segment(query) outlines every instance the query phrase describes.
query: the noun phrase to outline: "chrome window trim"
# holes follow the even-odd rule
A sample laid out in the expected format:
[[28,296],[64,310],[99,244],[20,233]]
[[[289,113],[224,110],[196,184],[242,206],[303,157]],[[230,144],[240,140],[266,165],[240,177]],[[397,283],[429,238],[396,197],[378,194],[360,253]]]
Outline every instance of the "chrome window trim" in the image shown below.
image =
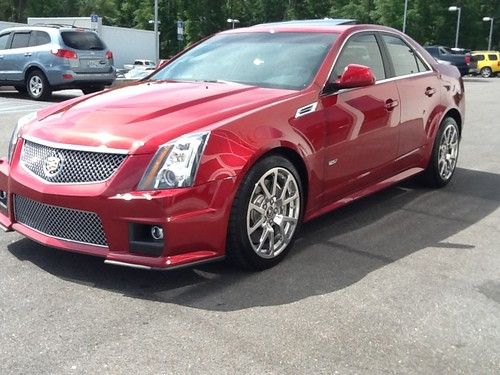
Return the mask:
[[48,147],[64,149],[77,151],[90,152],[103,153],[116,154],[129,155],[129,150],[124,149],[110,148],[103,146],[86,146],[71,144],[67,144],[49,141],[40,139],[36,137],[30,136],[23,136],[22,138],[31,142],[43,145]]
[[[401,39],[418,55],[429,70],[428,71],[415,73],[403,76],[397,76],[376,81],[375,84],[388,82],[396,80],[431,73],[436,71],[433,68],[421,54],[420,52],[416,50],[403,38],[398,34],[391,31],[382,30],[378,29],[364,29],[362,30],[357,30],[353,32],[347,37],[339,48],[339,52],[335,58],[332,64],[326,80],[323,85],[323,89],[328,83],[328,80],[332,73],[336,63],[346,44],[351,38],[357,34],[362,33],[385,33],[397,37]],[[336,94],[342,92],[353,89],[347,89],[343,90],[340,90],[328,95]],[[382,51],[379,52],[382,54]]]

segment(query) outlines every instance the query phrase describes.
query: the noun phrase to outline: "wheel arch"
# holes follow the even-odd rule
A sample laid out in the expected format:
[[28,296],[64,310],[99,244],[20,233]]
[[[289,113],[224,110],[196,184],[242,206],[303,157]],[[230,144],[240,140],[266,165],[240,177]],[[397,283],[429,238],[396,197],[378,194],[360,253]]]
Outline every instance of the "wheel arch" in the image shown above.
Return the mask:
[[462,135],[462,128],[463,124],[462,117],[460,113],[456,108],[451,108],[453,109],[448,110],[443,117],[443,120],[448,117],[449,117],[453,118],[456,122],[459,128],[460,138]]
[[304,207],[307,207],[308,200],[309,186],[309,172],[306,164],[302,156],[293,148],[282,145],[270,149],[265,152],[252,162],[246,169],[245,175],[257,162],[263,159],[270,156],[281,156],[285,158],[291,162],[297,170],[301,179],[303,191]]
[[47,75],[43,68],[40,66],[35,64],[31,64],[33,65],[28,66],[25,71],[24,74],[24,82],[26,83],[27,78],[30,73],[36,70],[38,70],[42,72],[45,76],[47,79]]

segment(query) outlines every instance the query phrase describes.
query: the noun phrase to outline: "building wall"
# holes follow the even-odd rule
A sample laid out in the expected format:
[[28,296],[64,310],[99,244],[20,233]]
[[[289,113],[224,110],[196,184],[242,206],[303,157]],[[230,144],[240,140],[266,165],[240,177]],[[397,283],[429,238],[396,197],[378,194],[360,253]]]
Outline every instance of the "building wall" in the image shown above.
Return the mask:
[[122,68],[124,64],[132,64],[137,59],[148,59],[154,61],[156,57],[155,48],[155,35],[153,31],[108,26],[102,25],[102,38],[110,49],[113,51],[114,57],[115,67]]

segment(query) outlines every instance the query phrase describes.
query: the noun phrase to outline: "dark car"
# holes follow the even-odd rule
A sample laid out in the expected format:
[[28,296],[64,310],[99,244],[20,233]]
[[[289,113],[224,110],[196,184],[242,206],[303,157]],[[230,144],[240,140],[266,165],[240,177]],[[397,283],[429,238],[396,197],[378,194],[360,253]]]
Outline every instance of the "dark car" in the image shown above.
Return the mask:
[[463,82],[455,67],[437,63],[419,44],[395,29],[373,25],[350,25],[334,26],[317,22],[264,25],[225,31],[208,39],[169,61],[164,67],[138,83],[56,104],[20,119],[10,141],[8,157],[0,159],[0,224],[43,244],[57,248],[103,257],[107,263],[152,269],[168,269],[227,257],[244,268],[263,269],[277,264],[289,252],[301,223],[417,174],[430,186],[443,187],[451,180],[455,170],[464,118],[465,99]]
[[425,50],[432,56],[437,60],[446,61],[457,67],[460,72],[462,76],[469,74],[470,66],[469,68],[470,60],[470,53],[464,53],[461,51],[455,51],[450,48],[442,46],[424,46]]
[[74,88],[81,89],[85,94],[101,90],[107,85],[111,85],[115,78],[115,71],[113,65],[113,55],[96,33],[90,30],[63,25],[41,25],[39,26],[27,26],[5,29],[0,32],[0,85],[14,86],[19,92],[26,92],[32,98],[36,100],[47,98],[53,90]]

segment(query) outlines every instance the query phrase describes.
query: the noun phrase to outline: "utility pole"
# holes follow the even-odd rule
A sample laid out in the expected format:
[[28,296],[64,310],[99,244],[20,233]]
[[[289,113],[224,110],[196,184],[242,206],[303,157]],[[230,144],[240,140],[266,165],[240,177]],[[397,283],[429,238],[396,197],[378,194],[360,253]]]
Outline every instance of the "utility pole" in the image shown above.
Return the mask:
[[156,58],[155,63],[158,64],[159,60],[159,39],[158,20],[158,0],[155,0],[154,9],[154,23],[155,43],[155,56]]

